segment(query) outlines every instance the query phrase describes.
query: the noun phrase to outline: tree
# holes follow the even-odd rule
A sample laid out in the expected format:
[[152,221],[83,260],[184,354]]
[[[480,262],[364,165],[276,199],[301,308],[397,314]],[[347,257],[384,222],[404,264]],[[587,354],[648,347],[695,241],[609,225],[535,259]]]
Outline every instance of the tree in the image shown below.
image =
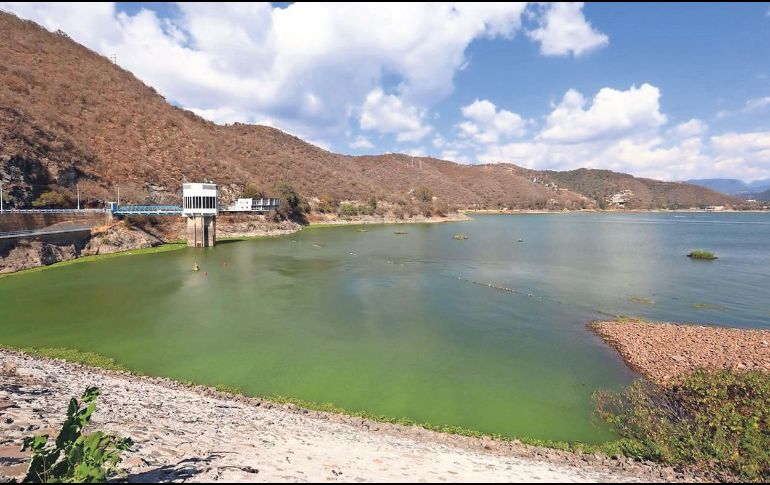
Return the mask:
[[304,215],[307,210],[307,205],[300,197],[294,188],[286,182],[279,182],[274,189],[280,199],[280,205],[278,211],[279,214],[283,219],[299,221],[304,220]]
[[56,207],[60,208],[66,205],[67,201],[66,197],[62,194],[58,192],[52,191],[48,191],[41,194],[36,200],[32,202],[32,206],[36,208],[52,208]]
[[247,183],[242,192],[242,198],[262,199],[267,197],[266,193],[261,189],[261,187],[256,184],[252,183]]
[[423,186],[415,190],[415,196],[418,201],[425,202],[431,202],[433,199],[433,195],[431,189]]

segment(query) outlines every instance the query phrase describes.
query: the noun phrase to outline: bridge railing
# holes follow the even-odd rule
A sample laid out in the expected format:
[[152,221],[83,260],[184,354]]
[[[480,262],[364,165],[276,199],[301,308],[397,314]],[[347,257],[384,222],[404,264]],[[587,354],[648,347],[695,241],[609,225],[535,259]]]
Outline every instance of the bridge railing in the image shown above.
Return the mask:
[[119,206],[113,212],[113,214],[120,215],[182,215],[182,208],[178,206]]
[[87,209],[3,209],[0,214],[35,214],[42,213],[61,214],[84,213],[102,213],[107,212],[107,209],[102,208],[98,209],[93,209],[89,208]]

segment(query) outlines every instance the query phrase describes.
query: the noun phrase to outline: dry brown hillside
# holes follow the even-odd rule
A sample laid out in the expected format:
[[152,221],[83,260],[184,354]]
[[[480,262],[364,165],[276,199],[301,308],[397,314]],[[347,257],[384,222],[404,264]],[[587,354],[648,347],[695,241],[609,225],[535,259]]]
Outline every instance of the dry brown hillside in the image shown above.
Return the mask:
[[[427,186],[437,198],[449,204],[466,207],[576,208],[597,206],[594,194],[608,192],[602,187],[583,196],[584,184],[563,182],[557,187],[537,181],[528,172],[511,165],[468,166],[424,157],[421,164],[407,156],[394,154],[358,157],[334,154],[271,127],[238,124],[222,127],[172,105],[130,73],[60,33],[52,33],[34,23],[0,12],[0,174],[11,187],[12,204],[25,205],[50,187],[65,194],[78,183],[87,201],[115,200],[115,187],[119,185],[123,199],[138,202],[178,202],[181,180],[211,179],[222,185],[225,196],[236,196],[247,181],[268,190],[281,180],[291,183],[302,196],[366,200],[372,195],[392,201],[410,200],[412,190]],[[650,204],[671,205],[670,197],[686,197],[687,202],[730,203],[736,200],[723,196],[717,200],[709,190],[687,185],[686,195],[676,191],[651,189]]]

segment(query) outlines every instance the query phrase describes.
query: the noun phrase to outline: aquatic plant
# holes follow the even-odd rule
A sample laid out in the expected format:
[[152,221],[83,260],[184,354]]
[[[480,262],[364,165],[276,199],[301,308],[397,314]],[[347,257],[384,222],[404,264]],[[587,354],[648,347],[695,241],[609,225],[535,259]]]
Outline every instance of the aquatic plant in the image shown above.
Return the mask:
[[655,301],[654,299],[639,297],[632,297],[628,300],[632,303],[643,305],[655,305]]
[[22,451],[31,451],[32,455],[27,474],[24,479],[24,483],[103,483],[114,474],[122,453],[133,445],[131,438],[120,438],[98,431],[84,435],[83,430],[87,427],[96,408],[96,402],[101,392],[97,387],[89,387],[85,391],[79,401],[73,397],[70,401],[66,420],[53,445],[49,445],[49,435],[44,435],[25,438]]
[[687,256],[692,259],[705,260],[714,260],[718,259],[716,255],[712,252],[703,250],[695,250],[690,252]]
[[770,481],[770,375],[757,372],[738,372],[727,370],[712,372],[700,370],[671,387],[661,387],[646,381],[637,381],[621,393],[599,391],[594,394],[598,415],[625,439],[620,444],[625,455],[660,462],[675,466],[687,465],[716,476],[723,480]]

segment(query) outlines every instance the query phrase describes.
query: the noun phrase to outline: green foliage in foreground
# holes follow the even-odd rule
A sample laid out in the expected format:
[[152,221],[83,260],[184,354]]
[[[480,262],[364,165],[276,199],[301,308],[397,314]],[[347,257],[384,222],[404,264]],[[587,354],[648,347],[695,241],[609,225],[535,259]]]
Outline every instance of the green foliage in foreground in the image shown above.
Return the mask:
[[727,480],[737,477],[744,481],[763,482],[770,481],[770,375],[754,372],[721,371],[717,372],[698,371],[671,388],[663,388],[640,380],[621,393],[596,392],[595,397],[598,414],[626,439],[620,445],[626,455],[673,465],[687,465],[716,475]]
[[79,401],[72,397],[67,412],[67,418],[53,445],[49,444],[49,436],[43,435],[24,439],[23,451],[32,451],[32,456],[28,471],[24,483],[104,483],[113,474],[123,452],[133,445],[131,438],[118,438],[99,431],[84,435],[83,430],[89,423],[92,415],[96,409],[96,401],[100,394],[99,388],[89,387]]
[[690,252],[687,256],[692,259],[707,260],[716,260],[717,256],[713,252],[702,250],[695,250]]

